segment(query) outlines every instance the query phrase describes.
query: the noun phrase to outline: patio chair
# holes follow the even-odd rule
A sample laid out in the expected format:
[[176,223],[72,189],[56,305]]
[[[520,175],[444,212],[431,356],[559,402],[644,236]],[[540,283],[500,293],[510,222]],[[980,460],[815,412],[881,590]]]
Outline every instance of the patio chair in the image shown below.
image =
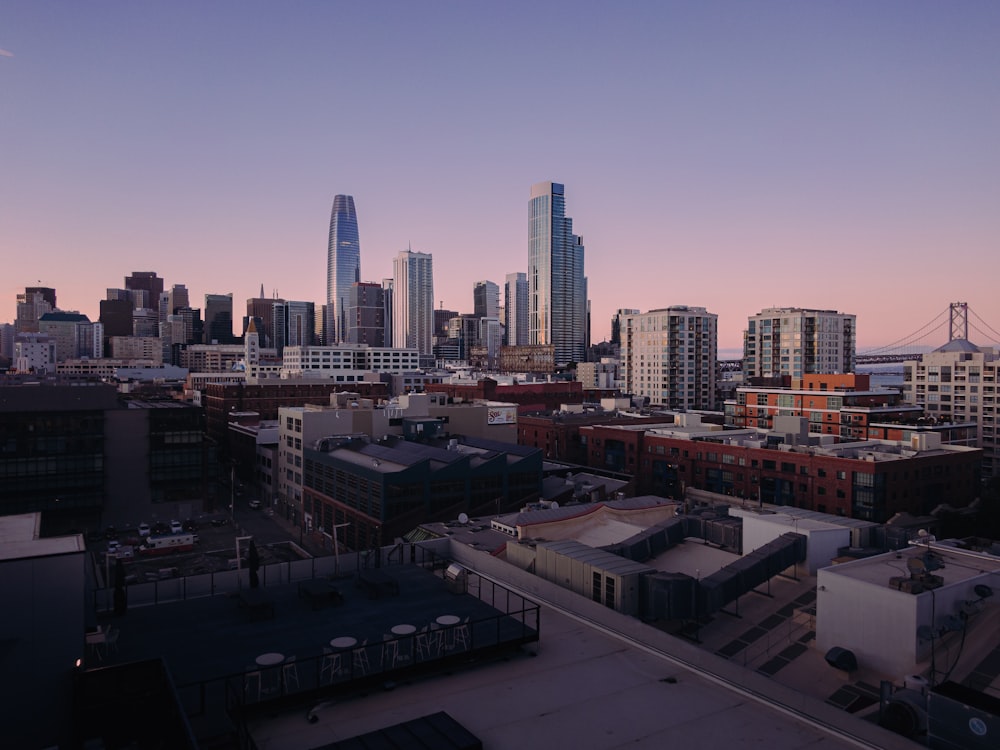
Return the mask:
[[290,690],[294,682],[295,691],[299,690],[299,682],[297,673],[296,656],[293,655],[288,657],[282,666],[282,679],[286,693]]
[[359,647],[354,649],[353,654],[353,666],[354,670],[362,675],[366,675],[370,669],[370,665],[367,650],[368,639],[364,639],[361,643]]
[[324,655],[321,663],[320,676],[320,683],[324,684],[328,682],[332,683],[342,670],[341,654],[328,647],[324,647],[323,650]]
[[458,626],[454,626],[454,645],[457,649],[459,645],[466,650],[470,648],[471,635],[469,623],[471,618],[467,615]]
[[419,630],[416,636],[417,655],[418,659],[428,659],[433,657],[439,655],[438,640],[438,633],[432,631],[430,626],[425,626]]
[[399,642],[393,635],[387,634],[383,634],[383,646],[382,650],[383,654],[382,660],[383,668],[395,666],[400,657],[399,650]]

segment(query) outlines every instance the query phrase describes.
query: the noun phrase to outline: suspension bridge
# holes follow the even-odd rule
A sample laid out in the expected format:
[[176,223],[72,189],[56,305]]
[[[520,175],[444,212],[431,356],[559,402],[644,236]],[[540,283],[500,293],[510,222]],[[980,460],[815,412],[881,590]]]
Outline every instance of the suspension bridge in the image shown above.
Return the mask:
[[[992,327],[964,302],[954,302],[929,322],[911,333],[889,344],[860,351],[856,355],[856,365],[898,363],[918,358],[922,355],[956,339],[970,340],[970,331],[974,334],[971,343],[980,346],[1000,347],[1000,333]],[[741,370],[741,360],[726,360],[719,363],[723,370]]]

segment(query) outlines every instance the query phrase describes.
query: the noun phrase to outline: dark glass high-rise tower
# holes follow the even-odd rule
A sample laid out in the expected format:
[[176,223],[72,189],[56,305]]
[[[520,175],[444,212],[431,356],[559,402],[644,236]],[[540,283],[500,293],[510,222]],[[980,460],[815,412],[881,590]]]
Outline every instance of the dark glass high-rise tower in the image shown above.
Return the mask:
[[572,233],[572,219],[565,216],[564,186],[558,183],[545,182],[532,185],[529,203],[529,252],[528,275],[529,319],[529,343],[533,345],[553,345],[556,366],[585,361],[587,337],[587,284],[584,272],[584,249],[582,238]]
[[352,285],[360,281],[360,250],[357,218],[353,196],[338,195],[334,197],[329,232],[327,288],[327,303],[328,311],[324,335],[325,343],[329,345],[345,342],[347,338],[347,324],[346,319]]

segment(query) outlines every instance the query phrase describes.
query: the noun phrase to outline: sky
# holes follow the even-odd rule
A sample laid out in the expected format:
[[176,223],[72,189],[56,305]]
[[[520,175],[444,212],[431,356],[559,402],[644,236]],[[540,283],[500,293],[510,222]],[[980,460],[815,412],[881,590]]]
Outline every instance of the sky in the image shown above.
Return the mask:
[[[858,350],[895,344],[942,317],[951,302],[968,302],[975,344],[1000,328],[997,281],[1000,216],[1000,2],[868,2],[502,2],[147,2],[5,0],[0,18],[0,322],[14,320],[16,294],[28,286],[54,286],[59,307],[98,317],[100,299],[133,271],[156,271],[169,285],[186,284],[194,307],[209,293],[233,293],[236,320],[263,285],[268,296],[324,302],[330,208],[336,193],[354,195],[359,219],[362,281],[390,277],[393,257],[406,248],[433,254],[436,306],[471,313],[473,282],[528,270],[528,190],[537,181],[564,183],[567,212],[585,245],[594,342],[607,339],[615,309],[698,305],[719,316],[719,348],[738,349],[749,316],[774,306],[828,309],[857,314]],[[922,343],[945,343],[947,323],[930,329]]]

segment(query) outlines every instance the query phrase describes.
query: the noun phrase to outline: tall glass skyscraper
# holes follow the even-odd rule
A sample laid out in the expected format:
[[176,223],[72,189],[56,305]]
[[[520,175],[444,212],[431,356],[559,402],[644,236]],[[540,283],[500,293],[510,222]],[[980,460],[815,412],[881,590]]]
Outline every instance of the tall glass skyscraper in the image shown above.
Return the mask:
[[347,338],[346,315],[350,297],[351,286],[360,280],[360,250],[357,218],[353,196],[336,194],[333,204],[330,223],[328,253],[327,301],[328,310],[326,324],[329,328],[323,332],[325,343],[329,345],[345,342]]
[[434,316],[434,301],[432,255],[407,250],[402,252],[394,259],[392,340],[394,347],[417,349],[420,355],[428,356],[433,354]]
[[565,216],[564,185],[552,182],[545,182],[532,185],[529,202],[529,253],[528,276],[529,314],[529,344],[554,346],[555,364],[560,367],[570,362],[582,362],[586,359],[587,321],[586,279],[584,275],[584,249],[582,238],[572,233],[572,219]]
[[528,286],[526,273],[521,272],[507,274],[505,285],[505,305],[504,310],[506,331],[505,336],[507,345],[527,345],[529,341],[528,334]]

